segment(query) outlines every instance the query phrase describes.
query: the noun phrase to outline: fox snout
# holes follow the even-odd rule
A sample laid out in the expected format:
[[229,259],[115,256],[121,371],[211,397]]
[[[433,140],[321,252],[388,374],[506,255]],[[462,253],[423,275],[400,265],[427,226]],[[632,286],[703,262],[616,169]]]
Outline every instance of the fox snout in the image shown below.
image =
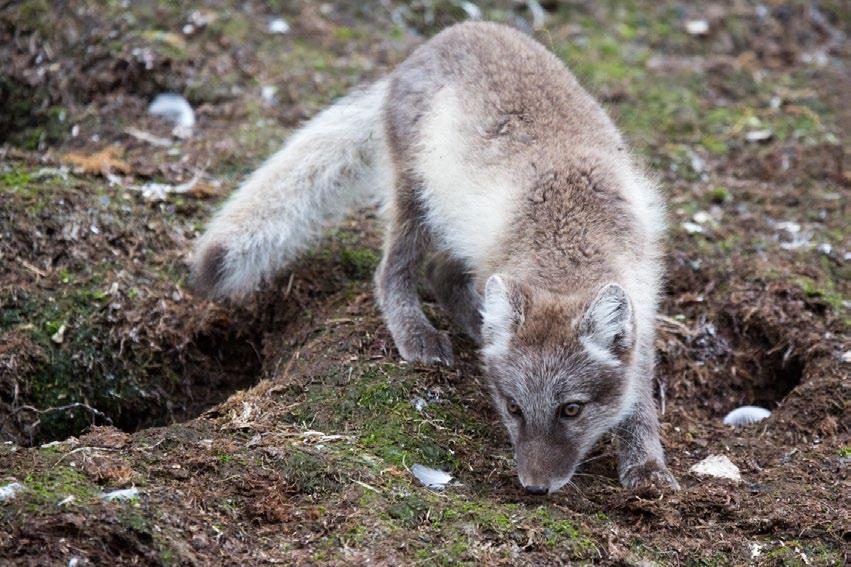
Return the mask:
[[555,492],[569,482],[575,468],[576,458],[575,452],[570,445],[563,443],[555,445],[536,443],[524,443],[517,445],[515,453],[519,480],[526,493],[532,495],[544,495]]

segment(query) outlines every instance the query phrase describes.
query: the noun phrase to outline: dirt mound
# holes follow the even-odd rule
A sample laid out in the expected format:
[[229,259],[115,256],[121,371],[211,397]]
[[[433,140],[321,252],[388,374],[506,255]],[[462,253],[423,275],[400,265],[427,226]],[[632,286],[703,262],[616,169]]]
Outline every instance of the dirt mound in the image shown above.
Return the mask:
[[[581,81],[601,97],[657,175],[668,197],[671,226],[669,280],[659,324],[659,398],[664,443],[683,490],[675,494],[630,493],[619,488],[612,446],[603,441],[563,492],[545,500],[526,498],[518,488],[509,445],[482,389],[475,350],[435,306],[426,306],[441,326],[451,329],[459,362],[452,370],[401,363],[375,305],[370,285],[381,241],[374,211],[360,211],[271,287],[243,306],[215,305],[193,295],[186,278],[185,255],[217,202],[290,133],[291,128],[355,84],[374,78],[407,54],[420,37],[476,11],[467,2],[445,1],[338,3],[293,2],[125,3],[76,1],[7,3],[0,14],[0,264],[0,560],[15,564],[497,564],[840,564],[849,525],[843,513],[848,460],[849,186],[847,11],[837,2],[746,4],[544,2],[546,27],[537,36],[572,67]],[[197,115],[195,131],[185,138],[145,112],[151,97],[167,89],[185,95]],[[741,470],[740,483],[692,475],[691,466],[711,455],[725,455]],[[409,472],[415,462],[449,471],[455,479],[443,492],[427,491]],[[516,24],[533,14],[514,2],[481,2],[482,17]],[[725,413],[748,403],[773,411],[765,421],[735,429],[721,423]]]

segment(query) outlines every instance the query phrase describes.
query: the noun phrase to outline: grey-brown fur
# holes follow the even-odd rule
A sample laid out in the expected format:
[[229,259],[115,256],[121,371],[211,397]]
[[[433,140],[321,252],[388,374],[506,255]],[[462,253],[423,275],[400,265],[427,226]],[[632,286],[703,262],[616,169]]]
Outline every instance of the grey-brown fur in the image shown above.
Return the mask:
[[448,365],[453,363],[452,349],[447,333],[436,331],[423,312],[417,290],[417,283],[422,261],[431,244],[431,234],[422,221],[422,212],[416,197],[417,186],[421,182],[409,172],[400,171],[397,180],[396,191],[392,198],[383,257],[375,276],[377,298],[397,348],[405,359],[426,362],[438,362]]
[[426,279],[437,300],[454,321],[465,333],[476,341],[480,343],[482,319],[481,314],[481,297],[476,291],[473,277],[464,262],[444,252],[432,255],[426,266]]
[[[617,187],[617,173],[607,157],[624,153],[624,142],[606,115],[553,56],[538,44],[517,33],[495,25],[473,24],[448,29],[412,55],[391,77],[387,111],[388,138],[399,178],[378,289],[382,307],[403,357],[424,360],[451,361],[447,343],[423,316],[410,280],[427,245],[436,244],[417,192],[421,185],[407,175],[417,151],[417,132],[430,98],[444,85],[453,84],[472,112],[484,116],[479,159],[508,160],[527,184],[524,200],[510,232],[487,265],[468,267],[449,250],[439,250],[453,271],[429,270],[439,301],[456,314],[460,297],[476,297],[469,282],[477,282],[480,292],[485,279],[495,271],[510,277],[527,310],[512,342],[511,357],[490,361],[486,368],[495,400],[514,443],[522,482],[532,486],[545,485],[570,476],[582,456],[605,431],[617,427],[622,481],[631,487],[646,481],[677,486],[665,467],[652,395],[653,351],[647,339],[635,350],[635,337],[625,344],[620,336],[613,345],[614,354],[624,359],[624,366],[614,370],[589,361],[577,339],[582,329],[576,329],[596,291],[616,277],[610,263],[611,252],[645,254],[649,247],[634,230],[634,213]],[[625,418],[616,404],[630,365],[640,368],[637,402]],[[581,389],[592,398],[578,418],[567,422],[553,418],[559,406]],[[403,266],[404,293],[391,293],[394,258]],[[506,398],[514,398],[527,408],[520,423],[505,411]],[[470,315],[462,315],[461,327],[469,329]],[[477,339],[481,333],[467,331]]]
[[[375,276],[377,299],[400,354],[406,361],[453,363],[452,347],[447,334],[434,328],[423,312],[416,286],[428,258],[427,279],[437,298],[462,328],[481,345],[482,362],[491,394],[514,446],[521,483],[534,493],[554,491],[566,483],[591,447],[608,430],[617,437],[621,483],[630,487],[648,483],[677,487],[665,464],[652,392],[654,362],[653,329],[661,269],[660,239],[665,222],[655,189],[634,162],[614,124],[556,57],[531,38],[497,24],[469,23],[449,28],[416,50],[396,71],[362,95],[339,102],[342,123],[329,115],[304,128],[293,155],[311,148],[311,134],[330,143],[337,131],[365,147],[337,146],[327,162],[351,179],[362,180],[385,153],[392,184],[387,197],[387,228],[383,257]],[[216,294],[222,276],[236,289],[247,289],[251,277],[222,266],[216,239],[207,236],[195,270]],[[269,182],[286,178],[271,159],[255,184],[240,190],[242,207],[226,208],[221,218],[248,220],[251,206],[275,187]],[[252,264],[268,271],[281,263],[263,245]],[[250,229],[220,222],[215,233],[238,239]],[[338,194],[342,180],[325,179],[323,195]],[[312,188],[299,186],[286,195],[308,200]],[[273,240],[274,230],[246,240],[250,244]],[[299,183],[322,170],[309,164]],[[361,140],[349,134],[365,127],[371,132]],[[283,153],[282,163],[298,163]]]

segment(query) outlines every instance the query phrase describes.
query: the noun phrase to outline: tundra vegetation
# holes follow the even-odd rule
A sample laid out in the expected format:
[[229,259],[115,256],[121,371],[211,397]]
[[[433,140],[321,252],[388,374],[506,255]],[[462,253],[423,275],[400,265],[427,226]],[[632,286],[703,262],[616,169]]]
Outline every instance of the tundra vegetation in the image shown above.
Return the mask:
[[[683,490],[668,495],[620,488],[611,443],[602,442],[568,488],[544,500],[525,497],[517,484],[510,447],[482,389],[474,345],[453,331],[458,363],[452,369],[402,364],[375,306],[370,279],[381,250],[376,210],[359,210],[271,287],[241,306],[218,305],[194,296],[187,282],[186,254],[215,206],[302,122],[357,84],[379,77],[438,29],[476,14],[469,3],[451,0],[129,2],[27,0],[0,3],[0,447],[0,490],[0,495],[0,562],[18,564],[323,564],[744,564],[835,565],[846,561],[849,367],[849,188],[851,181],[849,36],[851,12],[842,0],[753,2],[547,1],[537,29],[525,2],[477,2],[481,17],[523,27],[560,56],[604,104],[657,177],[669,202],[668,282],[659,323],[659,399],[664,443]],[[149,102],[163,91],[184,95],[197,115],[192,132],[174,136],[171,124],[146,113]],[[689,474],[690,467],[710,455],[726,455],[741,471],[740,483]],[[749,403],[772,410],[770,418],[738,429],[721,423],[726,412]],[[441,492],[425,488],[409,472],[415,462],[450,472],[455,480]],[[136,487],[126,498],[104,499],[103,493]],[[449,328],[446,317],[429,303],[430,315]]]

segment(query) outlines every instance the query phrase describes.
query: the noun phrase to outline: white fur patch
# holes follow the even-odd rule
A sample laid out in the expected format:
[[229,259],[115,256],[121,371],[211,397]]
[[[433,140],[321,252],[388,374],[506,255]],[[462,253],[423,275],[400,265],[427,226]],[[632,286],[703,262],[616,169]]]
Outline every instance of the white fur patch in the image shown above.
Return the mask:
[[460,101],[451,87],[445,87],[434,96],[430,110],[424,120],[418,151],[415,157],[415,168],[425,183],[423,195],[429,225],[438,237],[455,255],[468,261],[470,265],[479,267],[485,265],[504,237],[515,207],[513,203],[519,192],[519,186],[513,182],[509,173],[495,163],[484,163],[482,156],[474,155],[474,140],[480,139],[473,121],[467,118]]
[[506,354],[513,334],[512,325],[514,313],[505,283],[499,275],[492,275],[487,281],[485,289],[485,296],[482,310],[484,347],[482,351],[486,357],[497,357]]
[[609,350],[600,346],[590,337],[581,337],[580,340],[590,358],[599,363],[611,367],[617,367],[621,365],[620,360]]

